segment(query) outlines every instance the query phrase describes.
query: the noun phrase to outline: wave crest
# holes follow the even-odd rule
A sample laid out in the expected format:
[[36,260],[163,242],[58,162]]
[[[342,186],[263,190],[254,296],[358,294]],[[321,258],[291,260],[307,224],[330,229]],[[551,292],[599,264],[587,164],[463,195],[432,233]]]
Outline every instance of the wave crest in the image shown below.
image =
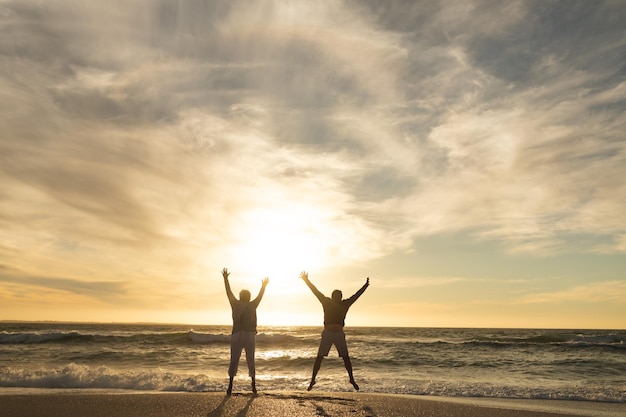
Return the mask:
[[54,341],[60,341],[72,339],[73,340],[81,338],[89,339],[94,336],[90,334],[82,334],[76,331],[62,332],[40,332],[10,333],[4,331],[0,333],[0,344],[29,344],[44,343]]

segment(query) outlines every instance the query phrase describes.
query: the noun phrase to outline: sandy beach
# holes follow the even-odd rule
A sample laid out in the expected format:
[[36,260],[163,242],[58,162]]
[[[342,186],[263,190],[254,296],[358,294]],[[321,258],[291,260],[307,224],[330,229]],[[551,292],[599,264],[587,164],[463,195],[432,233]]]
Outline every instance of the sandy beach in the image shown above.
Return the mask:
[[81,391],[41,390],[26,393],[22,391],[0,393],[0,408],[2,417],[147,417],[273,417],[277,416],[390,417],[425,416],[442,417],[532,417],[571,416],[616,417],[626,414],[626,404],[567,401],[474,399],[357,393],[315,392],[262,392],[257,395],[246,393],[234,393],[231,397],[221,393],[150,393]]

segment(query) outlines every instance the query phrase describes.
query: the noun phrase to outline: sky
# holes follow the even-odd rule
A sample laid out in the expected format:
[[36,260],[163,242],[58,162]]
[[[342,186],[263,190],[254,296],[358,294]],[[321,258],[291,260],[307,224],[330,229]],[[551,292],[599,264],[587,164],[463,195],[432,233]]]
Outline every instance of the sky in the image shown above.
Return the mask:
[[258,311],[259,325],[322,325],[322,307],[298,276],[303,270],[325,295],[338,287],[348,298],[370,278],[371,285],[347,315],[347,326],[505,327],[626,329],[626,9],[622,1],[350,1],[54,0],[0,0],[0,320],[30,320],[228,324],[232,321],[220,270],[228,267],[233,291],[248,288],[255,297],[265,276],[271,279]]

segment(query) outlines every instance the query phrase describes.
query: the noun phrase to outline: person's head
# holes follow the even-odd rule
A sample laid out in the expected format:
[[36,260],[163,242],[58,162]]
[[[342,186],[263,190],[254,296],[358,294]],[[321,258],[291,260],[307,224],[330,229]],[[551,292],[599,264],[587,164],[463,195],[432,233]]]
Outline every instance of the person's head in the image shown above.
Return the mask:
[[342,299],[342,291],[338,290],[334,290],[331,296],[332,300],[337,301],[341,301]]
[[240,300],[245,302],[249,302],[251,298],[251,295],[249,291],[244,289],[240,291],[239,296]]

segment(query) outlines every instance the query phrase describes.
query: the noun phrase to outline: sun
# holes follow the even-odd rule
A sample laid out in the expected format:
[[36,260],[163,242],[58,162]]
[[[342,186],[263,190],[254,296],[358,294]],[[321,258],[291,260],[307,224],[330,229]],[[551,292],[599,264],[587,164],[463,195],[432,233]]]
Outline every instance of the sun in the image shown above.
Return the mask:
[[238,271],[237,275],[250,282],[257,282],[267,275],[276,288],[281,288],[286,291],[293,287],[300,287],[298,276],[300,271],[311,268],[323,269],[329,261],[329,243],[325,237],[324,230],[328,227],[324,222],[320,213],[309,207],[292,205],[279,208],[250,210],[243,214],[238,228],[236,240],[229,250],[230,269]]

